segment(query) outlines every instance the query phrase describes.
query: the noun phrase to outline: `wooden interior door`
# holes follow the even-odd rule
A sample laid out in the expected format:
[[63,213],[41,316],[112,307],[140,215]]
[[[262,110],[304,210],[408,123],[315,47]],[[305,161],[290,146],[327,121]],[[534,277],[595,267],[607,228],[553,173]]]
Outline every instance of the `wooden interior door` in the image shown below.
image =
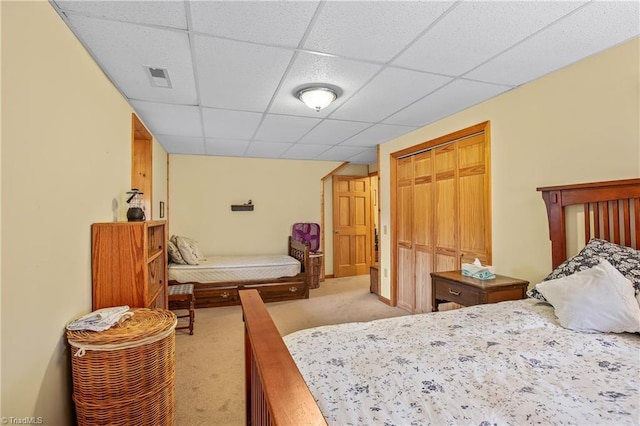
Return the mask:
[[143,192],[142,198],[143,200],[143,209],[147,220],[152,220],[152,136],[136,115],[132,113],[132,177],[131,182],[132,188],[136,188]]
[[397,302],[398,306],[411,312],[429,312],[431,303],[431,279],[430,274],[433,270],[434,254],[433,223],[433,172],[434,156],[432,150],[399,160],[396,165],[397,183],[397,221],[398,297]]
[[458,210],[457,201],[457,172],[456,163],[457,157],[456,144],[450,144],[434,150],[435,166],[435,198],[434,202],[435,224],[435,271],[446,271],[459,269],[460,265],[458,246],[457,242],[458,238],[457,214]]
[[397,204],[397,270],[397,306],[413,313],[415,303],[415,292],[413,240],[413,212],[414,208],[413,193],[413,157],[410,157],[397,160],[396,170],[397,182],[396,181]]
[[370,235],[370,200],[369,177],[333,176],[333,202],[334,250],[333,254],[334,260],[334,276],[339,277],[368,274],[371,262]]
[[434,271],[433,267],[435,250],[433,237],[434,231],[434,215],[432,210],[434,190],[433,176],[434,158],[433,151],[428,151],[414,156],[413,223],[414,257],[415,301],[413,312],[431,312],[431,278],[430,273]]
[[490,254],[491,250],[490,189],[487,166],[488,162],[488,152],[484,134],[479,134],[463,140],[457,143],[458,156],[459,194],[458,202],[459,208],[459,236],[460,262],[471,263],[477,258],[484,264],[491,264]]

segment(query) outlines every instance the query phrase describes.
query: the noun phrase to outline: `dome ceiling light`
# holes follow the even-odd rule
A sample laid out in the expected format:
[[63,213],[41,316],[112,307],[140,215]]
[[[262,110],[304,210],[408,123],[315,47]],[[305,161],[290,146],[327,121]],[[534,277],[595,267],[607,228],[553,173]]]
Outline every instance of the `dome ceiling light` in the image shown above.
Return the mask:
[[334,89],[324,86],[315,86],[311,87],[308,87],[298,91],[296,96],[306,105],[310,108],[319,111],[327,106],[337,99],[338,95]]

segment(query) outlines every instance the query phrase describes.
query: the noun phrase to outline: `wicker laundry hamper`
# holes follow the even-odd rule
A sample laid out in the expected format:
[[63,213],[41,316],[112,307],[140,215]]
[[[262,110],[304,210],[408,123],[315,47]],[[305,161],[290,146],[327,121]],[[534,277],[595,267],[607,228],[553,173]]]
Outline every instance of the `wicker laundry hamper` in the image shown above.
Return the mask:
[[71,346],[73,385],[73,396],[79,425],[174,425],[175,387],[175,328],[177,321],[176,315],[169,310],[137,308],[131,318],[102,332],[84,331],[67,331],[67,338]]

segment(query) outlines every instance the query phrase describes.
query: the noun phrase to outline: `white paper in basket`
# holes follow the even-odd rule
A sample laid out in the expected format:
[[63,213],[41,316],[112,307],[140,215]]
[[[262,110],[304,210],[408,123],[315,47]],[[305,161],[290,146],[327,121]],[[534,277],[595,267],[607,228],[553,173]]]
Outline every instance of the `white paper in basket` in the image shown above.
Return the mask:
[[473,264],[467,263],[462,263],[462,274],[467,276],[484,280],[491,279],[495,278],[495,267],[488,265],[483,266],[480,261],[476,258]]

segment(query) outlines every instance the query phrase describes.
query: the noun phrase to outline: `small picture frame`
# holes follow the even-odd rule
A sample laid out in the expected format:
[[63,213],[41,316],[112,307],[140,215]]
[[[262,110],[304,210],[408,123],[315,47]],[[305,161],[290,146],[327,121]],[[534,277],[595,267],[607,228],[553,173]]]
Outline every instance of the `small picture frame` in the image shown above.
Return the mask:
[[160,201],[159,204],[159,216],[161,219],[165,217],[165,203],[164,201]]

